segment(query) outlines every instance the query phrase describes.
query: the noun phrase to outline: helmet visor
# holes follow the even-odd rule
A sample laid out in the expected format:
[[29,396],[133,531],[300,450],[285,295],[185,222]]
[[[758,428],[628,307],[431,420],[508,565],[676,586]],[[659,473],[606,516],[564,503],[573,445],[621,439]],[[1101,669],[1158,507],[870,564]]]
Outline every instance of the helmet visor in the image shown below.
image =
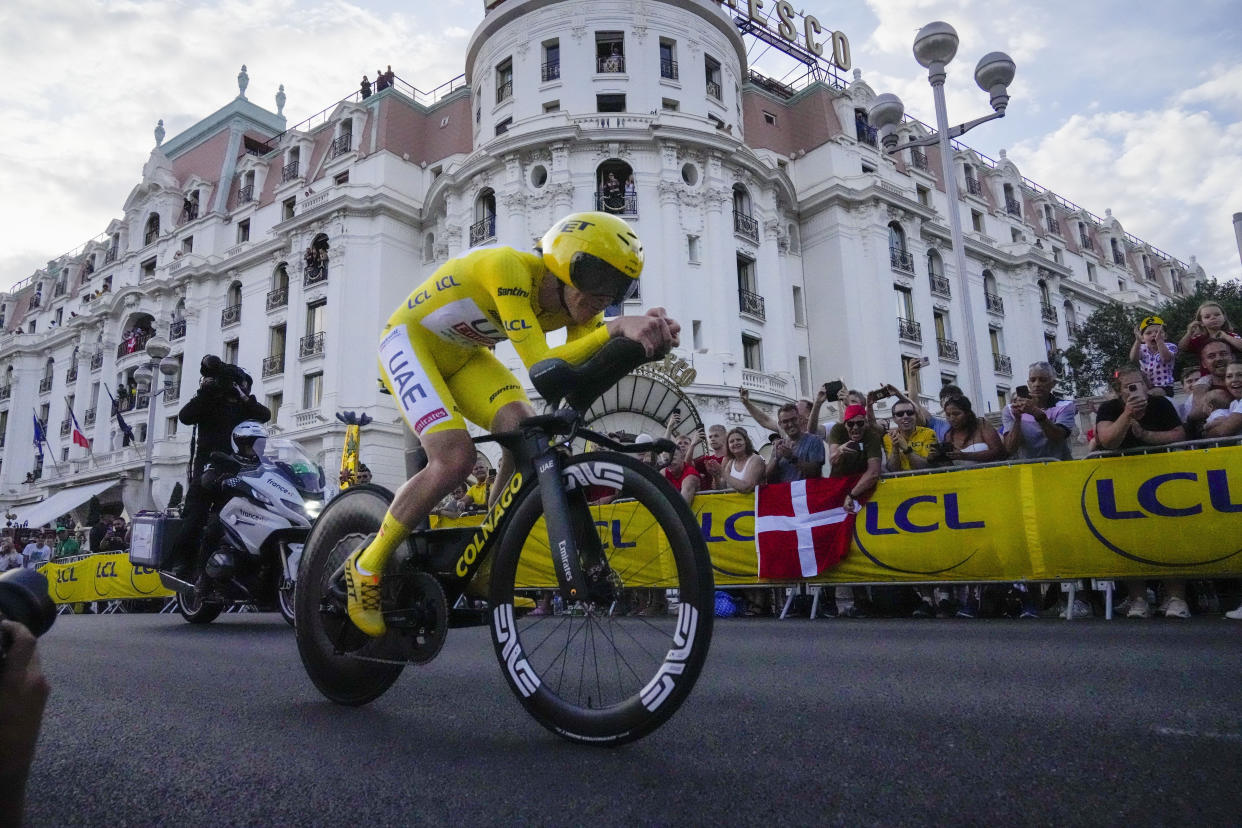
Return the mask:
[[575,288],[585,293],[610,297],[610,304],[617,304],[637,294],[639,282],[614,266],[591,254],[580,251],[573,254],[570,264],[570,280]]

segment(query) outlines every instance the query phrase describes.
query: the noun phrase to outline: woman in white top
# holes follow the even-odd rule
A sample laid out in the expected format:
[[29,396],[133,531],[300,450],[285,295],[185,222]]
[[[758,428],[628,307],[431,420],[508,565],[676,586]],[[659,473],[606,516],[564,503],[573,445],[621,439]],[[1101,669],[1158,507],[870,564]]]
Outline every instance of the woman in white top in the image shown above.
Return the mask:
[[765,464],[762,458],[756,451],[748,434],[744,429],[737,427],[729,432],[726,439],[726,458],[721,470],[721,476],[724,486],[731,490],[742,493],[751,493],[763,479]]

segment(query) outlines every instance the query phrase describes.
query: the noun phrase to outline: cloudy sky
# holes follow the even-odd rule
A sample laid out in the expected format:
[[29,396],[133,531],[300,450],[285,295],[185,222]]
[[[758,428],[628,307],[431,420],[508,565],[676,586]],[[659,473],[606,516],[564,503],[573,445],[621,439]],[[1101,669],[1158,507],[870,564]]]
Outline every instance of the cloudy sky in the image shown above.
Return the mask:
[[[162,117],[170,138],[234,97],[241,64],[248,65],[250,100],[273,109],[277,84],[284,84],[288,98],[285,111],[292,125],[355,90],[361,75],[389,62],[400,77],[425,91],[463,72],[465,44],[484,12],[481,0],[8,0],[0,4],[0,215],[9,242],[0,251],[0,285],[11,285],[44,263],[100,234],[121,209],[154,143],[151,130]],[[1195,254],[1211,276],[1237,278],[1241,271],[1231,223],[1231,213],[1242,211],[1242,29],[1235,0],[1043,0],[866,0],[865,4],[805,0],[794,5],[849,36],[855,66],[876,92],[897,92],[913,116],[934,122],[930,89],[909,48],[919,26],[938,18],[954,24],[963,39],[948,82],[950,118],[956,123],[987,113],[986,97],[972,84],[973,63],[988,50],[1007,50],[1019,64],[1007,118],[981,127],[964,140],[993,159],[1004,147],[1024,175],[1099,215],[1111,207],[1127,231],[1184,260]],[[786,68],[759,44],[750,51],[758,69],[780,76]]]

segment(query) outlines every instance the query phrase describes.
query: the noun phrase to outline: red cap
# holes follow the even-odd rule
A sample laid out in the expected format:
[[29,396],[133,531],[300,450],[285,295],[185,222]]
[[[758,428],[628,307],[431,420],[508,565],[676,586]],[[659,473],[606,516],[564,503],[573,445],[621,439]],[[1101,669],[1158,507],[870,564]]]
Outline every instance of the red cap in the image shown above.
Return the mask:
[[850,420],[860,416],[866,417],[866,410],[864,406],[855,404],[846,407],[843,414],[842,422],[847,422]]

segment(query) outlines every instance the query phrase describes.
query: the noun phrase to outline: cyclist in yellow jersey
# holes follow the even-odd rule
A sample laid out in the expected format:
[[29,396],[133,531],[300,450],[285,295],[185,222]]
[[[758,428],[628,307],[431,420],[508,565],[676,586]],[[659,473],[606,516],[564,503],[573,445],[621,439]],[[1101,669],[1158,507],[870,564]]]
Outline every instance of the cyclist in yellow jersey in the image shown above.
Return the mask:
[[[380,578],[390,555],[429,512],[470,474],[477,454],[465,426],[465,418],[493,431],[511,430],[535,412],[520,384],[488,348],[508,339],[528,368],[541,359],[557,357],[578,365],[613,337],[625,337],[643,343],[649,356],[678,343],[679,325],[658,307],[641,316],[620,316],[604,322],[603,310],[633,294],[645,260],[640,240],[625,221],[609,213],[589,212],[569,215],[549,228],[535,254],[504,247],[484,249],[447,262],[411,293],[389,320],[378,343],[381,376],[427,453],[427,465],[399,488],[376,536],[346,559],[345,574],[349,618],[363,633],[378,637],[386,631],[380,607]],[[513,470],[508,453],[502,459],[493,499]],[[567,343],[552,349],[544,333],[566,327]]]

